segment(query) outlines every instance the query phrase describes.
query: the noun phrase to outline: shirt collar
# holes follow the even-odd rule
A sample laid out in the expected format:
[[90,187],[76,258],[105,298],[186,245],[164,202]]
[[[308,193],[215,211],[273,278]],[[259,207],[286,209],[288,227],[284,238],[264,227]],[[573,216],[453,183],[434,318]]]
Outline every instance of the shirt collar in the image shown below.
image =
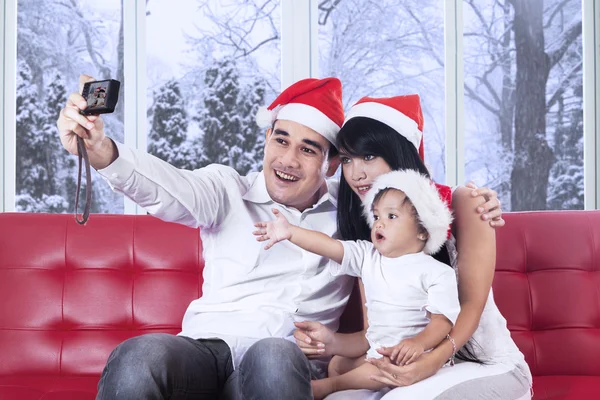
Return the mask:
[[262,171],[260,173],[256,174],[256,178],[255,178],[247,192],[242,197],[244,200],[260,204],[271,202],[272,200],[269,195],[266,188],[266,184],[264,174]]
[[[269,203],[273,201],[270,197],[267,191],[265,178],[263,170],[257,174],[249,189],[242,197],[244,200],[259,204]],[[335,178],[331,178],[326,180],[325,184],[322,187],[319,192],[319,199],[315,205],[307,210],[316,208],[326,202],[330,202],[336,209],[338,203],[337,199],[339,187],[339,180]]]

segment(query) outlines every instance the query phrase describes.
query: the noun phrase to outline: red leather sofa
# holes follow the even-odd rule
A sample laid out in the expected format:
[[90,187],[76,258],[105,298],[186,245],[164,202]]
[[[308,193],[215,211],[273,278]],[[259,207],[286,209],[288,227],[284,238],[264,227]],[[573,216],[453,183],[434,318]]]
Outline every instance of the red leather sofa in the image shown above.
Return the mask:
[[[151,332],[178,333],[184,311],[191,300],[201,296],[203,259],[199,231],[144,216],[92,215],[86,227],[77,225],[71,215],[2,213],[0,217],[0,400],[45,400],[94,399],[98,380],[108,355],[117,344],[130,337]],[[570,212],[507,213],[507,225],[498,231],[497,271],[494,283],[495,296],[517,343],[524,353],[534,375],[535,399],[600,399],[600,211]],[[355,302],[344,318],[346,327],[360,323],[361,317]]]

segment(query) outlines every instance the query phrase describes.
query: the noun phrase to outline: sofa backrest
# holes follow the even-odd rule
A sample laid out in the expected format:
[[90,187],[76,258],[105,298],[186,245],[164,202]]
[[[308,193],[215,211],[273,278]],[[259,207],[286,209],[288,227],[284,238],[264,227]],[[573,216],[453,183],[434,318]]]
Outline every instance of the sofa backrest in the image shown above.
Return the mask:
[[201,295],[203,259],[198,230],[144,216],[92,215],[86,226],[77,225],[72,215],[0,213],[0,375],[34,374],[39,375],[99,375],[108,356],[117,344],[130,337],[151,332],[179,333],[184,312],[190,302]]
[[[109,354],[117,344],[130,337],[151,332],[179,333],[184,311],[190,302],[201,295],[203,259],[199,231],[146,216],[92,215],[86,227],[77,225],[72,215],[0,213],[0,375],[30,374],[43,375],[99,375]],[[524,353],[534,375],[600,375],[600,235],[600,211],[505,213],[506,227],[497,230],[497,255],[496,274],[493,286],[497,304],[505,316],[516,343]],[[342,317],[347,331],[360,324],[359,302],[355,302]]]
[[497,305],[506,318],[514,339],[526,358],[534,375],[587,375],[600,376],[600,211],[562,211],[558,212],[537,212],[509,213],[505,216],[506,226],[497,231],[497,254],[496,271],[493,288]]

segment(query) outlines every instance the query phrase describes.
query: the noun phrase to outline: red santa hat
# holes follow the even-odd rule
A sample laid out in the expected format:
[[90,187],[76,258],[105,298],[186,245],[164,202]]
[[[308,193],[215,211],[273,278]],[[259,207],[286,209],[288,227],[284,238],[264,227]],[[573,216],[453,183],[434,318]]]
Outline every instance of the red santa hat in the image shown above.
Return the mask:
[[448,238],[450,225],[453,219],[450,207],[451,201],[451,191],[449,187],[435,184],[427,177],[414,170],[405,170],[401,171],[393,171],[379,176],[375,181],[372,187],[367,193],[363,202],[364,214],[368,221],[369,226],[373,227],[374,221],[372,209],[374,199],[380,191],[388,188],[400,190],[409,198],[416,210],[421,223],[428,233],[429,237],[424,248],[425,254],[434,254],[441,248]]
[[340,80],[336,78],[330,78],[320,79],[310,78],[296,82],[281,93],[270,106],[260,108],[256,116],[256,123],[263,128],[271,127],[276,120],[287,120],[299,123],[312,129],[323,136],[330,142],[335,145],[335,139],[344,121],[344,111],[342,101],[342,86]]
[[350,109],[346,116],[346,122],[351,119],[357,117],[367,117],[381,122],[389,126],[403,136],[417,148],[420,158],[424,161],[423,132],[423,117],[420,102],[420,97],[416,94],[411,95],[384,98],[377,98],[363,97]]

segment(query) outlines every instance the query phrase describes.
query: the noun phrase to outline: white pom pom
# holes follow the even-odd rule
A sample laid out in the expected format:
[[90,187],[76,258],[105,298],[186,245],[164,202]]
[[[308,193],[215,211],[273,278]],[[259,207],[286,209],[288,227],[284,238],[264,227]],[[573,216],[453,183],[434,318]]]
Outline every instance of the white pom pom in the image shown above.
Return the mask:
[[272,126],[273,120],[273,112],[269,110],[266,106],[260,106],[256,114],[256,121],[257,125],[261,128],[269,128]]

